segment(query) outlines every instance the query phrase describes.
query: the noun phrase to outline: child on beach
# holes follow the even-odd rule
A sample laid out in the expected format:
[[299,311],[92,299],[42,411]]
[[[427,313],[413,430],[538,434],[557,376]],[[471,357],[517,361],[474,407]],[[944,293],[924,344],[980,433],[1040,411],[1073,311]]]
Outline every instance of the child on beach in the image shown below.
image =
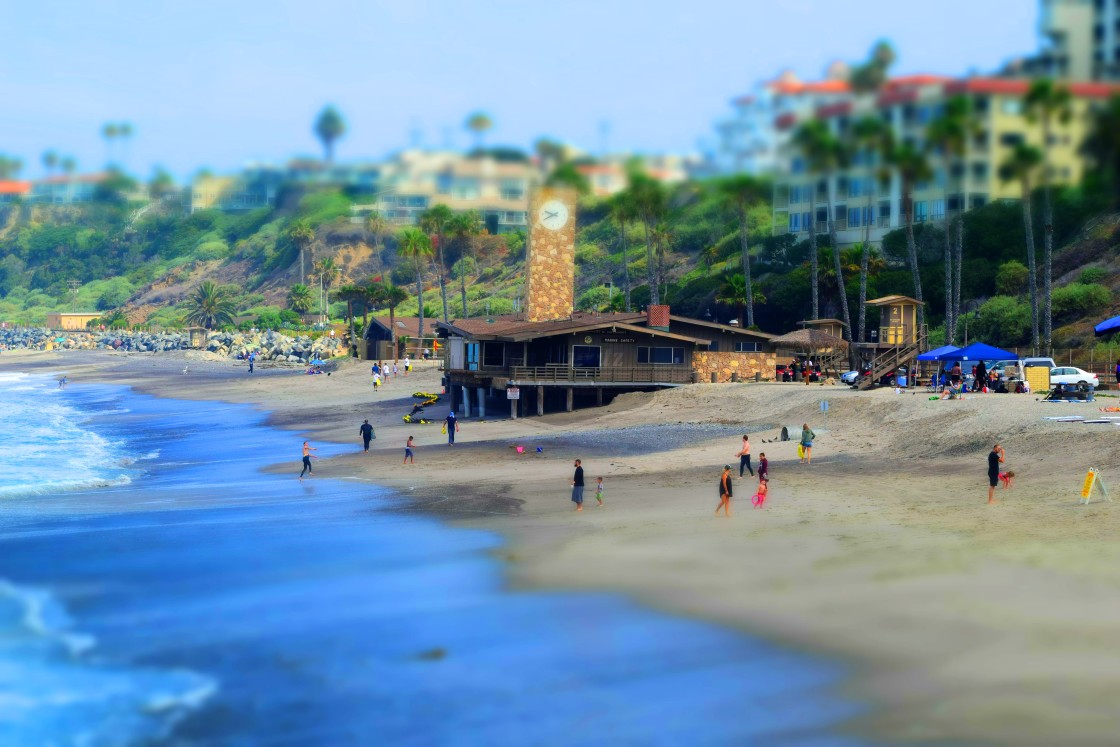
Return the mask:
[[999,473],[999,478],[1003,483],[1003,489],[1011,489],[1015,475],[1015,473],[1012,469],[1008,471]]
[[603,497],[604,493],[603,478],[601,477],[597,477],[596,492],[595,497],[597,501],[598,507],[603,507]]
[[405,456],[402,465],[410,462],[414,464],[414,454],[413,450],[414,444],[414,436],[409,436],[406,443],[405,450]]
[[767,483],[769,478],[768,469],[768,461],[764,452],[760,452],[760,459],[757,472],[760,483],[766,481]]
[[758,489],[756,493],[752,498],[752,504],[757,508],[762,508],[765,502],[768,492],[768,481],[764,479],[760,480]]

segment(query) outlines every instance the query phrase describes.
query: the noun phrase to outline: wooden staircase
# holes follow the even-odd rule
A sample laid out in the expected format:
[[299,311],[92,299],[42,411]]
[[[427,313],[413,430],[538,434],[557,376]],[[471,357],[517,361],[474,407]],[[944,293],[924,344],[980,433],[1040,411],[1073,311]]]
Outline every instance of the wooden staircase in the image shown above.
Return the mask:
[[[926,332],[924,327],[916,342],[897,346],[884,351],[872,361],[870,375],[860,378],[856,386],[859,389],[864,390],[872,387],[885,375],[905,364],[912,364],[917,356],[926,345]],[[908,376],[913,376],[913,371],[908,371]]]

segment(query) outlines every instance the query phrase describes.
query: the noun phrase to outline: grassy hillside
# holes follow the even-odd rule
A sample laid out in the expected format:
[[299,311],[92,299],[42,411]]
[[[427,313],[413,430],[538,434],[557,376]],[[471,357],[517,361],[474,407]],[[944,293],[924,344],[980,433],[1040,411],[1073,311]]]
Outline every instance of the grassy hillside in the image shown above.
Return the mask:
[[[351,199],[336,190],[284,193],[277,207],[238,214],[204,211],[188,215],[173,205],[129,206],[114,199],[80,207],[14,206],[0,209],[0,320],[27,324],[42,323],[50,310],[123,310],[131,323],[176,326],[182,316],[177,304],[205,278],[231,287],[241,323],[275,326],[298,317],[286,309],[288,290],[300,277],[299,246],[288,232],[301,221],[312,228],[307,273],[314,261],[330,257],[341,271],[335,286],[385,277],[409,292],[397,314],[416,314],[416,273],[412,263],[399,257],[393,231],[374,232],[351,220]],[[685,185],[672,191],[662,230],[664,251],[652,259],[661,294],[678,312],[726,321],[742,313],[736,275],[742,273],[737,218],[716,192],[701,185]],[[973,333],[995,344],[1018,345],[1029,339],[1029,306],[1026,301],[1024,230],[1019,204],[993,204],[967,214],[963,289]],[[1116,216],[1101,216],[1094,205],[1071,191],[1055,200],[1055,309],[1056,345],[1087,343],[1086,328],[1116,307],[1120,226]],[[584,309],[624,308],[628,263],[631,308],[642,308],[650,298],[645,226],[637,220],[620,227],[604,202],[587,199],[580,205],[577,256],[577,308]],[[770,209],[759,203],[749,214],[756,325],[767,331],[785,332],[809,316],[809,250],[807,242],[772,236]],[[449,316],[462,317],[461,279],[466,276],[468,316],[512,312],[523,295],[523,234],[447,239]],[[893,293],[914,294],[903,232],[895,231],[873,255],[868,280],[868,298]],[[944,311],[943,233],[936,225],[916,227],[928,319],[936,340]],[[839,290],[826,237],[820,237],[821,316],[838,316]],[[842,252],[844,286],[855,321],[860,247]],[[436,273],[431,264],[422,272],[426,314],[443,314]],[[346,304],[332,302],[331,317],[341,318]]]

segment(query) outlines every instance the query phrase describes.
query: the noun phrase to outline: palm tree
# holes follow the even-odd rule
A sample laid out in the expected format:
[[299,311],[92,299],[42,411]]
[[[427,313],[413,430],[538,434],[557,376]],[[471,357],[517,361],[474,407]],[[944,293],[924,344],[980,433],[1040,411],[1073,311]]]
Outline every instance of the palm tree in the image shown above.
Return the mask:
[[384,236],[388,229],[388,221],[377,211],[375,210],[370,212],[366,220],[366,229],[372,235],[373,243],[373,253],[377,267],[377,274],[381,277],[381,281],[385,283],[382,265],[382,254],[384,251]]
[[1028,266],[1029,288],[1032,322],[1032,347],[1037,352],[1039,348],[1039,308],[1037,286],[1037,274],[1031,203],[1031,175],[1044,163],[1044,156],[1038,148],[1020,143],[1008,158],[1000,167],[1000,176],[1006,181],[1017,180],[1021,187]]
[[629,173],[628,201],[632,206],[635,213],[643,224],[646,238],[647,280],[650,290],[650,305],[660,305],[660,298],[658,275],[658,256],[655,248],[654,237],[655,227],[660,223],[667,210],[667,198],[661,183],[635,169]]
[[490,116],[484,112],[479,111],[472,114],[466,119],[465,124],[466,129],[473,133],[476,141],[476,148],[482,149],[485,135],[493,126],[493,122]]
[[305,260],[307,250],[315,239],[315,231],[306,220],[302,219],[295,220],[288,230],[289,239],[295,243],[298,248],[300,256],[300,284],[305,284]]
[[[811,172],[822,174],[826,180],[827,223],[834,262],[842,319],[848,339],[852,338],[850,318],[845,285],[843,279],[836,227],[833,193],[834,189],[834,176],[837,170],[847,164],[848,155],[843,143],[831,133],[826,123],[820,120],[810,120],[801,126],[794,135],[793,140],[805,158]],[[815,224],[811,233],[813,287],[814,297],[814,319],[819,317],[817,297],[818,275]],[[815,209],[813,218],[815,223]]]
[[0,180],[15,179],[22,169],[23,164],[21,160],[17,158],[6,156],[0,153]]
[[876,91],[884,84],[888,77],[889,69],[893,64],[896,56],[893,47],[886,40],[879,40],[873,48],[867,62],[857,66],[852,70],[849,81],[853,90],[858,93],[868,93]]
[[419,217],[420,228],[430,236],[434,235],[437,253],[437,265],[439,286],[441,295],[443,312],[443,322],[448,321],[448,303],[446,285],[446,268],[445,235],[454,215],[450,208],[444,204],[437,204],[426,210]]
[[866,201],[863,242],[859,267],[859,298],[857,327],[858,333],[853,337],[861,343],[866,342],[866,309],[868,273],[871,254],[871,231],[879,183],[890,175],[884,164],[887,156],[894,148],[892,130],[882,118],[873,116],[866,116],[855,122],[851,130],[851,148],[853,152],[862,153],[866,164]]
[[[740,326],[744,326],[744,308],[750,308],[754,299],[746,294],[747,282],[745,275],[737,273],[726,276],[725,282],[720,288],[716,296],[717,302],[735,305]],[[746,327],[752,326],[747,322]]]
[[415,227],[405,227],[398,235],[398,253],[403,257],[409,258],[416,272],[417,288],[416,294],[417,298],[419,323],[418,333],[422,338],[423,332],[424,313],[422,276],[424,267],[432,258],[432,249],[430,239],[425,232]]
[[718,185],[724,200],[734,211],[738,221],[740,246],[744,285],[744,297],[746,305],[746,327],[754,326],[752,277],[750,265],[749,244],[750,246],[748,217],[750,208],[767,197],[767,187],[763,182],[749,175],[739,175],[722,180]]
[[[340,286],[336,292],[336,298],[346,302],[347,306],[346,317],[348,331],[353,335],[353,319],[354,315],[353,306],[355,302],[362,302],[365,296],[365,289],[351,284]],[[363,318],[366,316],[363,312]]]
[[[408,297],[408,293],[403,289],[394,285],[382,285],[380,289],[379,302],[388,308],[390,313],[389,315],[392,345],[395,358],[397,354],[395,316],[395,308]],[[422,329],[422,313],[421,315],[421,331]]]
[[[902,202],[906,223],[906,236],[909,262],[914,281],[915,297],[919,302],[923,302],[923,297],[917,251],[913,228],[914,216],[914,205],[913,194],[917,182],[931,178],[931,170],[925,154],[909,143],[903,143],[891,153],[891,163],[898,171],[901,183]],[[917,311],[919,328],[925,325],[924,305],[919,303]]]
[[128,122],[122,122],[118,124],[118,130],[117,134],[122,142],[123,150],[122,163],[127,166],[129,145],[134,133],[134,129],[132,124]]
[[346,126],[344,119],[334,106],[328,105],[320,113],[314,124],[314,132],[324,146],[325,159],[328,164],[333,162],[334,148],[334,143],[345,134]]
[[60,159],[60,166],[62,171],[68,175],[72,175],[76,170],[77,166],[77,162],[75,158],[71,156],[67,156]]
[[187,324],[194,324],[210,329],[233,324],[234,314],[236,310],[236,303],[227,289],[218,285],[212,281],[207,280],[202,282],[186,300],[184,304],[187,312],[184,318]]
[[52,176],[54,169],[58,166],[59,160],[59,155],[53,150],[47,150],[42,155],[42,162],[48,177]]
[[625,305],[625,310],[628,314],[632,311],[631,300],[631,284],[628,254],[629,249],[626,231],[627,223],[635,218],[630,195],[624,191],[615,195],[610,202],[610,208],[612,216],[618,225],[620,234],[621,252],[621,261],[623,272],[623,278]]
[[1051,79],[1040,79],[1033,82],[1025,98],[1025,107],[1028,119],[1040,121],[1042,132],[1042,159],[1041,183],[1043,194],[1043,226],[1044,230],[1043,265],[1043,307],[1042,311],[1043,333],[1043,353],[1050,353],[1052,338],[1052,276],[1053,220],[1049,178],[1049,160],[1051,139],[1054,125],[1067,125],[1072,117],[1072,97],[1068,88],[1055,85]]
[[476,236],[480,235],[483,231],[481,214],[474,210],[468,210],[454,216],[448,226],[460,247],[460,270],[462,313],[463,317],[469,317],[467,299],[466,281],[467,267],[466,260],[474,255],[473,244]]
[[301,283],[290,287],[287,297],[288,306],[293,310],[301,314],[305,314],[312,308],[314,301],[312,290],[306,285]]
[[119,129],[117,124],[113,123],[105,123],[102,128],[101,133],[106,142],[107,148],[107,165],[111,164],[113,160],[113,153],[112,148],[113,142],[119,135]]
[[[948,208],[949,178],[953,162],[959,162],[966,154],[967,143],[973,129],[971,118],[971,100],[963,96],[954,96],[947,102],[941,114],[927,127],[927,140],[940,156],[946,176],[944,187],[944,200]],[[960,214],[946,222],[944,229],[945,251],[945,319],[946,341],[950,342],[955,339],[956,314],[956,300],[959,296],[959,290],[954,287],[960,280],[959,273],[954,277],[954,268],[957,263],[953,240],[954,228],[963,241],[963,231],[956,224],[962,221],[964,209],[961,205]]]
[[323,297],[321,301],[323,313],[328,315],[328,307],[329,295],[332,284],[341,276],[341,270],[332,257],[326,257],[315,262],[313,266],[313,271],[320,279],[323,292]]

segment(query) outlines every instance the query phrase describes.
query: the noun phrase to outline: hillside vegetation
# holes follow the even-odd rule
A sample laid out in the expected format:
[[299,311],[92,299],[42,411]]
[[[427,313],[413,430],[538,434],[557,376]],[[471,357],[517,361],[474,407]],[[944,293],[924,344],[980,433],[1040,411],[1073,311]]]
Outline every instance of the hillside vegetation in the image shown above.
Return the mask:
[[[121,312],[130,323],[172,327],[182,324],[182,300],[206,278],[228,287],[241,326],[298,325],[301,316],[289,308],[289,291],[300,279],[300,252],[304,249],[306,282],[319,297],[314,263],[329,257],[338,271],[323,280],[334,287],[391,281],[409,294],[395,310],[398,315],[416,315],[416,260],[399,255],[395,228],[351,218],[351,198],[338,190],[290,191],[281,197],[278,206],[237,214],[208,210],[186,215],[177,204],[157,204],[142,210],[111,199],[76,207],[11,206],[0,209],[0,320],[22,324],[41,324],[49,310]],[[658,252],[647,252],[646,225],[634,217],[620,221],[610,202],[586,199],[581,203],[577,252],[577,307],[584,310],[615,308],[642,308],[651,298],[648,263],[652,258],[661,298],[682,313],[726,322],[743,314],[742,265],[737,214],[717,190],[691,183],[670,191],[665,219],[654,228]],[[1016,203],[994,204],[966,214],[962,296],[972,324],[970,336],[1005,346],[1029,342],[1030,311],[1026,299],[1025,243],[1022,211]],[[1116,309],[1120,220],[1070,192],[1057,197],[1055,207],[1054,315],[1057,345],[1088,344],[1094,322]],[[507,313],[516,309],[523,296],[524,234],[449,236],[444,240],[449,316],[464,316],[459,286],[465,274],[468,316]],[[790,236],[772,236],[770,207],[758,201],[748,211],[756,327],[782,333],[810,316],[809,245]],[[944,309],[944,236],[935,224],[916,227],[921,272],[932,338],[937,342]],[[867,296],[914,293],[903,231],[895,231],[873,253],[868,269]],[[821,317],[838,316],[839,289],[826,235],[819,238]],[[854,323],[857,312],[861,246],[844,249],[840,264]],[[421,261],[426,316],[442,316],[437,256]],[[343,319],[347,304],[331,299],[330,318]],[[309,226],[311,235],[302,246],[294,226]]]

